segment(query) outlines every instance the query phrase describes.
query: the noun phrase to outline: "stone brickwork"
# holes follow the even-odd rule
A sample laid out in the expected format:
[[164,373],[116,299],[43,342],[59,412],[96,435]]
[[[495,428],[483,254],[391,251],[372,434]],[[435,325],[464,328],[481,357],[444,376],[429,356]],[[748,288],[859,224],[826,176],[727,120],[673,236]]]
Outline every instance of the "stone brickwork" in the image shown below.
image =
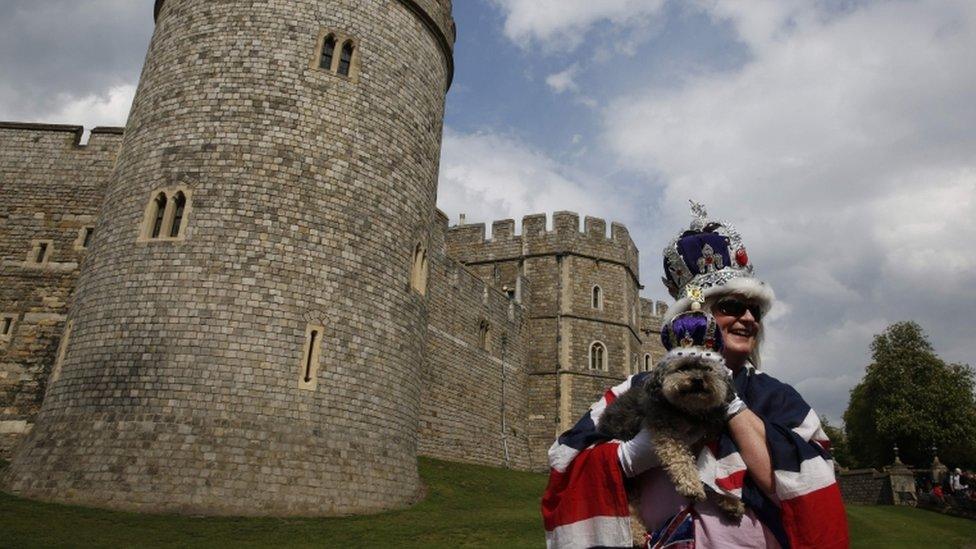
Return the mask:
[[650,370],[662,358],[666,351],[661,341],[662,318],[668,309],[668,305],[663,302],[640,298],[640,321],[641,347],[639,359],[639,366],[642,371]]
[[[121,138],[121,128],[95,128],[86,146],[80,144],[82,127],[0,122],[0,315],[12,319],[7,338],[0,339],[0,458],[9,458],[15,443],[31,429],[42,402],[49,375],[59,347],[70,300],[87,248],[94,236],[85,232],[94,228],[105,185],[115,161]],[[39,242],[48,243],[42,262],[38,262]]]
[[[579,215],[572,212],[556,212],[553,217],[553,230],[549,231],[545,214],[523,217],[521,234],[516,234],[514,220],[494,221],[491,239],[486,239],[485,224],[453,226],[447,233],[447,254],[461,261],[486,282],[502,290],[515,288],[521,276],[532,288],[531,296],[523,300],[528,319],[528,429],[533,463],[545,463],[545,453],[555,436],[572,425],[605,390],[640,369],[643,354],[652,349],[658,358],[664,353],[659,344],[642,335],[642,328],[659,331],[659,317],[646,316],[639,295],[638,252],[625,226],[613,223],[608,236],[606,221],[586,216],[581,232]],[[604,369],[591,369],[591,346],[598,342],[606,348]],[[600,287],[600,303],[593,303],[593,287]]]
[[893,499],[890,475],[885,472],[880,472],[874,469],[860,469],[854,470],[842,471],[838,473],[838,481],[844,502],[853,504],[876,505],[892,505]]
[[[41,499],[137,510],[227,514],[328,515],[376,511],[408,504],[420,494],[416,462],[427,318],[425,298],[407,290],[415,242],[427,238],[435,199],[445,92],[449,84],[451,53],[429,20],[449,24],[449,2],[434,0],[292,0],[288,2],[168,0],[159,5],[158,18],[116,168],[108,182],[96,238],[80,278],[70,317],[73,326],[60,377],[50,388],[34,429],[13,458],[6,486],[16,493]],[[156,190],[181,186],[193,192],[185,239],[139,241],[140,227]],[[357,39],[359,70],[356,81],[317,68],[317,41],[326,28]],[[316,390],[299,387],[306,368],[306,335],[309,324],[324,326]]]
[[[523,308],[517,303],[529,295],[528,283],[521,281],[519,296],[509,295],[477,277],[462,265],[445,254],[444,233],[447,229],[447,218],[438,212],[438,222],[432,232],[427,361],[423,381],[424,391],[418,443],[420,453],[435,458],[525,469],[545,467],[545,463],[531,463],[526,422],[527,413],[525,355],[527,331]],[[487,325],[487,338],[480,330]]]
[[[638,252],[624,226],[593,218],[558,211],[548,231],[546,215],[527,216],[518,235],[513,220],[496,221],[489,241],[483,225],[451,227],[435,203],[445,93],[453,73],[454,27],[449,0],[294,0],[287,2],[156,0],[157,25],[124,136],[120,129],[95,129],[84,147],[79,127],[0,124],[0,328],[5,314],[14,318],[10,338],[0,339],[0,458],[21,441],[2,480],[5,488],[26,497],[130,510],[243,515],[334,515],[382,510],[409,504],[421,494],[415,455],[541,471],[554,436],[571,425],[605,389],[642,368],[644,354],[660,359],[660,318],[665,306],[639,298]],[[349,76],[319,68],[322,44],[330,34],[356,44]],[[602,368],[591,368],[590,351],[596,341],[605,347]],[[155,206],[161,192],[169,196],[166,207]]]

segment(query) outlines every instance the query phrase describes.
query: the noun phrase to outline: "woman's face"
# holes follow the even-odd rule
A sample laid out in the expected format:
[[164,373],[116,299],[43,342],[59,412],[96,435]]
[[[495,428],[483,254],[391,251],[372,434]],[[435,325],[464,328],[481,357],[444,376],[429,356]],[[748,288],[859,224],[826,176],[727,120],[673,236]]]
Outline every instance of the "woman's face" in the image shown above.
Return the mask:
[[723,355],[729,367],[735,370],[742,366],[756,347],[761,326],[758,316],[760,309],[758,305],[746,299],[734,296],[720,298],[712,308],[712,313],[722,334],[724,346]]

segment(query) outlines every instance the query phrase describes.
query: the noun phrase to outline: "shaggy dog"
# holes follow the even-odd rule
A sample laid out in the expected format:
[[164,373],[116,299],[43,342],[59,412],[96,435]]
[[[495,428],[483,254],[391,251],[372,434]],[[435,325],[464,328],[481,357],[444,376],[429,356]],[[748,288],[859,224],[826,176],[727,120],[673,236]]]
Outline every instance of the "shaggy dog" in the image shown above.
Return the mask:
[[[726,406],[734,397],[734,388],[720,355],[697,346],[672,350],[654,369],[644,384],[633,387],[616,399],[605,411],[599,422],[598,430],[616,440],[631,440],[645,426],[650,430],[656,453],[679,494],[694,501],[704,501],[706,497],[705,486],[700,480],[695,457],[688,441],[707,440],[721,433],[727,421]],[[710,491],[716,504],[728,517],[738,520],[744,514],[744,506],[739,498]]]

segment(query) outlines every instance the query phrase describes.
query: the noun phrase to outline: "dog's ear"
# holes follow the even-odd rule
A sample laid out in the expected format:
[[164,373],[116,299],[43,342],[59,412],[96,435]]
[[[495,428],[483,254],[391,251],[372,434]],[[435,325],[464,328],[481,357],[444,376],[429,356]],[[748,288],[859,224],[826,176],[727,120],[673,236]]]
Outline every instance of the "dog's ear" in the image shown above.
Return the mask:
[[654,368],[651,371],[645,382],[646,391],[651,393],[659,391],[663,387],[663,383],[667,368],[659,365]]
[[664,400],[663,391],[664,380],[668,369],[660,365],[653,368],[647,377],[643,389],[643,394],[647,400],[646,405],[652,407],[657,406],[659,402]]

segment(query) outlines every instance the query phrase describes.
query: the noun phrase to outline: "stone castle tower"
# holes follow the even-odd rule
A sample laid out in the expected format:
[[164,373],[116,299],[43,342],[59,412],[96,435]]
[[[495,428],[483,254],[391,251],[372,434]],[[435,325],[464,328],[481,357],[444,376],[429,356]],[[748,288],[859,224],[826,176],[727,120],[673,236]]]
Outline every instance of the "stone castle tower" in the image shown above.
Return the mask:
[[546,470],[546,449],[604,390],[661,358],[659,333],[664,304],[641,298],[637,250],[625,226],[569,212],[524,217],[520,234],[513,220],[495,221],[489,238],[484,224],[452,226],[435,205],[444,100],[453,70],[454,28],[449,0],[156,0],[157,24],[127,128],[95,128],[85,144],[82,127],[0,121],[0,458],[13,458],[1,481],[4,489],[26,497],[130,510],[253,515],[329,515],[374,511],[409,504],[419,495],[416,456],[528,470]]
[[605,220],[586,216],[581,231],[579,215],[573,212],[555,212],[552,231],[547,230],[546,215],[533,215],[522,218],[522,234],[516,234],[514,219],[493,222],[491,239],[486,239],[485,224],[460,225],[448,231],[447,252],[485,281],[503,288],[518,289],[522,278],[531,282],[533,292],[522,300],[527,318],[526,391],[530,413],[525,422],[535,462],[546,463],[546,452],[555,434],[568,429],[606,389],[631,374],[644,370],[663,355],[659,339],[659,319],[665,310],[664,304],[641,299],[637,249],[624,225],[613,223],[608,234]]
[[450,0],[314,0],[264,1],[156,0],[157,24],[114,170],[108,180],[91,247],[85,259],[40,414],[9,470],[9,488],[29,497],[140,510],[246,514],[330,514],[373,511],[409,503],[419,494],[416,458],[428,310],[422,293],[408,291],[412,272],[424,271],[434,211],[445,94],[452,78],[454,33]]

